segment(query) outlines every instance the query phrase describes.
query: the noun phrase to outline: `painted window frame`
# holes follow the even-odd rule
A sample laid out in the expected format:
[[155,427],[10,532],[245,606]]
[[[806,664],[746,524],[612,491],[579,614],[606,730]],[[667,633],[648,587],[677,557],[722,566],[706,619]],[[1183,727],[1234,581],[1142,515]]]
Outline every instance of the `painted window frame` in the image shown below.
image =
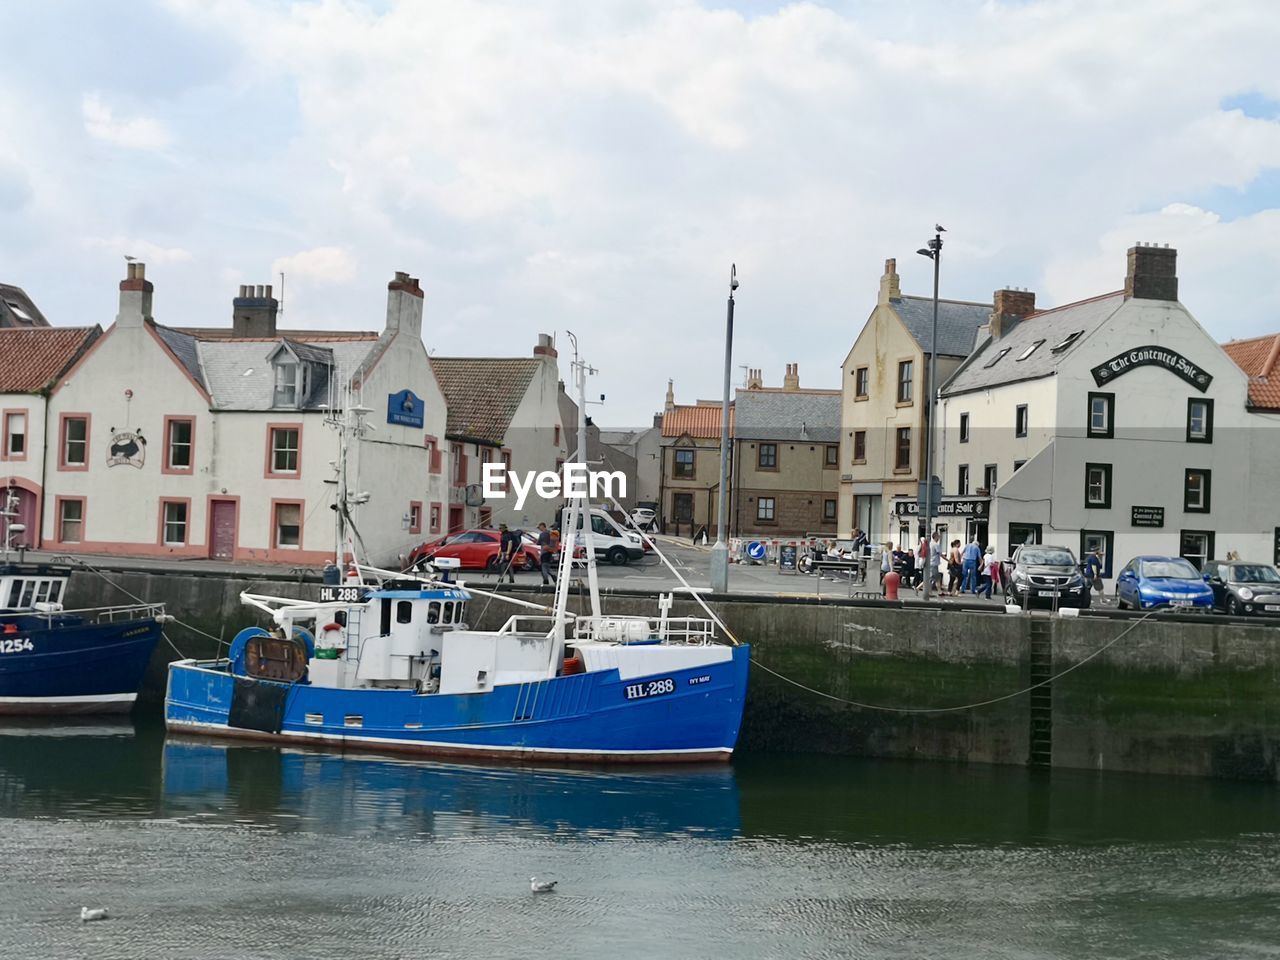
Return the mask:
[[866,447],[866,430],[856,430],[853,434],[853,445],[852,464],[864,464],[867,462]]
[[1102,579],[1113,579],[1112,559],[1114,550],[1114,540],[1115,534],[1113,530],[1081,529],[1079,537],[1079,552],[1078,556],[1082,566],[1089,554],[1089,542],[1091,538],[1102,537],[1104,541],[1103,550],[1103,568],[1101,572]]
[[[1211,502],[1212,470],[1208,468],[1185,468],[1184,473],[1184,499],[1183,508],[1185,513],[1202,514],[1207,514],[1211,512]],[[1193,476],[1201,478],[1200,491],[1201,504],[1193,505],[1191,501],[1192,490],[1191,485]]]
[[957,496],[968,496],[970,489],[970,466],[968,463],[958,464],[957,473]]
[[1188,536],[1204,537],[1206,543],[1205,556],[1201,559],[1202,563],[1212,559],[1216,554],[1216,531],[1210,530],[1185,528],[1179,530],[1179,549],[1178,556],[1186,559],[1200,570],[1201,566],[1194,561],[1184,549],[1184,540]]
[[[159,500],[157,545],[163,547],[188,547],[191,542],[191,529],[193,516],[191,498],[173,497],[161,497]],[[169,506],[181,506],[184,510],[184,516],[182,520],[183,536],[182,541],[170,541],[167,534],[169,523],[167,515]]]
[[457,488],[465,487],[467,478],[467,458],[465,452],[465,445],[461,443],[450,443],[451,471],[451,486]]
[[835,521],[838,517],[838,499],[825,498],[823,505],[823,521]]
[[[301,552],[303,548],[306,516],[304,500],[288,498],[282,499],[272,498],[270,502],[270,541],[272,550],[282,550],[292,552]],[[298,535],[296,544],[284,544],[280,542],[280,531],[279,514],[280,508],[285,506],[293,506],[298,508]]]
[[[87,517],[87,497],[81,496],[65,496],[57,495],[55,499],[54,522],[54,541],[59,544],[71,544],[78,545],[85,542],[85,536]],[[80,524],[79,535],[77,539],[64,539],[64,529],[67,519],[64,514],[65,505],[78,502],[80,509],[79,519],[72,521]]]
[[408,533],[418,535],[422,533],[423,508],[423,501],[410,500],[409,503],[409,526]]
[[[772,524],[776,523],[777,506],[775,497],[757,497],[756,508],[756,523]],[[768,515],[765,517],[765,503],[769,504],[767,510]]]
[[915,362],[913,358],[899,360],[897,366],[896,406],[910,406],[914,400],[914,380]]
[[[1213,438],[1214,402],[1212,398],[1202,397],[1189,397],[1187,405],[1186,442],[1191,443],[1212,444]],[[1203,435],[1198,436],[1193,433],[1192,424],[1192,410],[1198,404],[1205,406],[1204,430]]]
[[[673,449],[672,466],[672,473],[673,479],[682,480],[692,480],[696,479],[697,466],[696,447],[677,447]],[[683,464],[680,458],[681,453],[688,453],[690,458],[687,464]],[[687,472],[682,472],[681,466],[687,466]]]
[[[762,442],[757,444],[757,470],[772,472],[778,472],[779,468],[779,445],[775,442]],[[772,451],[769,464],[765,462],[765,451],[767,447]]]
[[823,467],[829,469],[838,469],[839,465],[839,448],[838,444],[826,444],[824,448],[824,456]]
[[[264,479],[300,479],[302,474],[303,432],[303,424],[299,422],[269,422],[266,426],[266,461],[264,467]],[[296,462],[296,471],[274,470],[276,445],[275,441],[276,433],[288,430],[296,431],[297,439],[297,445],[295,450]]]
[[[0,409],[0,460],[7,462],[26,462],[29,458],[31,434],[31,423],[30,408],[25,407],[21,408],[14,407]],[[24,427],[21,435],[23,439],[23,449],[21,453],[15,454],[10,450],[11,439],[15,434],[10,431],[10,416],[22,415]]]
[[[58,439],[58,455],[57,470],[63,472],[85,472],[89,469],[92,429],[92,414],[85,412],[68,412],[59,414]],[[85,425],[84,438],[84,458],[82,462],[72,462],[67,459],[67,446],[68,442],[67,433],[68,426],[71,421],[83,421]]]
[[[1093,510],[1098,509],[1111,509],[1112,503],[1113,475],[1113,464],[1100,462],[1086,462],[1085,467],[1084,490],[1083,500],[1085,509]],[[1100,500],[1093,500],[1090,493],[1091,473],[1096,470],[1100,472],[1102,479],[1102,491]]]
[[436,534],[441,533],[441,528],[444,514],[442,501],[431,501],[430,505],[428,518],[429,524],[429,533]]
[[869,366],[862,366],[856,368],[854,372],[855,380],[855,401],[864,401],[869,399]]
[[[1109,392],[1089,391],[1087,395],[1086,416],[1086,434],[1087,438],[1110,439],[1114,438],[1115,416],[1115,393]],[[1103,400],[1106,404],[1106,424],[1104,429],[1095,429],[1093,420],[1094,400]]]
[[[163,432],[163,452],[161,467],[161,473],[165,475],[182,475],[189,476],[194,474],[196,426],[196,417],[188,415],[166,415],[164,419]],[[173,440],[173,426],[178,423],[188,423],[190,430],[189,438],[187,442],[188,452],[188,463],[186,467],[174,466],[172,462]]]
[[959,443],[968,444],[970,437],[970,414],[962,411],[959,415],[959,424],[958,428],[959,438]]
[[443,458],[439,443],[438,437],[429,434],[424,436],[424,446],[428,453],[428,475],[439,475],[443,468]]
[[985,463],[983,470],[983,487],[987,490],[987,496],[994,496],[998,483],[998,465],[994,463]]
[[1028,404],[1018,404],[1015,408],[1015,438],[1027,438],[1029,430],[1029,408]]

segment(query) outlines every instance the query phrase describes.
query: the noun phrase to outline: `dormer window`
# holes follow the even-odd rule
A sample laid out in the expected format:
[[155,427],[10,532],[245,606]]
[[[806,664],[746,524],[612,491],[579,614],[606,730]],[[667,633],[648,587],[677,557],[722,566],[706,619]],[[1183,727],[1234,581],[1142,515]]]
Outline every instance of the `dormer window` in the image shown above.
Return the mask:
[[300,381],[304,367],[300,364],[282,360],[275,363],[275,387],[273,405],[277,407],[298,407],[302,387]]

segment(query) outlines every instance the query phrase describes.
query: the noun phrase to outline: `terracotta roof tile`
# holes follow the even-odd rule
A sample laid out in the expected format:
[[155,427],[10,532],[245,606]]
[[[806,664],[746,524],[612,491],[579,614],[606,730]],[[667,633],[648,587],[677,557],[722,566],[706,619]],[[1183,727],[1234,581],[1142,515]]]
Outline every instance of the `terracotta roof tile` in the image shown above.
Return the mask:
[[0,329],[0,392],[26,393],[38,391],[67,370],[83,352],[103,332],[99,326],[89,327],[43,327],[20,329],[10,328]]
[[1249,377],[1248,394],[1250,407],[1255,409],[1280,410],[1280,332],[1250,339],[1229,342],[1222,345],[1225,352]]
[[[662,437],[678,437],[687,435],[696,439],[719,439],[722,431],[721,403],[714,404],[676,405],[673,410],[664,412],[662,422]],[[735,418],[734,405],[730,404],[730,435],[733,435]]]
[[537,358],[447,358],[431,357],[431,364],[438,384],[445,398],[447,410],[446,436],[500,446],[535,373],[543,361]]

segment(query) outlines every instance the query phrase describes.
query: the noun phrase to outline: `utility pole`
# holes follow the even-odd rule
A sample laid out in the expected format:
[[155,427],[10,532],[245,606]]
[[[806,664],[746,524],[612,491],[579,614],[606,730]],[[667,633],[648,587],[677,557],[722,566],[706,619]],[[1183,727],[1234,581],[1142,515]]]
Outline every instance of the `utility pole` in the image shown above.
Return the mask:
[[935,450],[934,411],[936,388],[936,366],[938,323],[940,262],[943,243],[940,232],[945,232],[945,228],[935,224],[935,236],[917,253],[932,259],[934,277],[933,294],[932,331],[927,382],[927,393],[923,396],[926,439],[926,457],[923,504],[919,504],[924,520],[924,538],[927,548],[930,552],[924,580],[923,599],[927,601],[931,597],[933,565],[941,560],[933,555],[939,551],[940,543],[935,545],[932,538],[932,524],[934,504],[934,458]]
[[728,591],[729,558],[726,531],[728,520],[728,496],[730,434],[729,430],[732,344],[735,300],[734,294],[739,285],[736,276],[736,263],[731,267],[726,326],[722,408],[721,453],[718,504],[717,537],[711,552],[710,565],[710,580],[713,593],[724,593]]

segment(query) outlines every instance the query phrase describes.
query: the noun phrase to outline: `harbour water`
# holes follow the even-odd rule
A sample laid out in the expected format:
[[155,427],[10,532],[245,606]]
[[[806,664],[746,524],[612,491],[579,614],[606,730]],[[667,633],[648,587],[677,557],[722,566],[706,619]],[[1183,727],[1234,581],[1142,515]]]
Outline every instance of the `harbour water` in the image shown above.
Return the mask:
[[[153,721],[62,723],[5,721],[0,737],[0,957],[49,958],[661,957],[1142,958],[1275,957],[1280,950],[1280,789],[1273,785],[802,756],[741,755],[731,768],[609,771],[450,765],[173,739]],[[112,919],[81,925],[80,906],[107,906]],[[531,894],[530,876],[558,878],[555,894]]]

